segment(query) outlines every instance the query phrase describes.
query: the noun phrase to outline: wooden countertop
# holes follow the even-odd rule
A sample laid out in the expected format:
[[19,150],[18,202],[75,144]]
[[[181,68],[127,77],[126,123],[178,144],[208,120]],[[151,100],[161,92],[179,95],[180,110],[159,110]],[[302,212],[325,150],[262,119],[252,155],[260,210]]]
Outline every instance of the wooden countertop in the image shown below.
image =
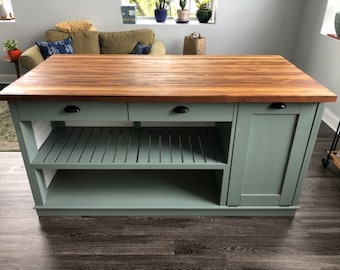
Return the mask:
[[17,80],[0,92],[0,100],[38,100],[61,101],[65,100],[106,101],[166,102],[332,102],[336,101],[336,95],[324,87],[286,60],[280,56],[215,56],[209,55],[199,56],[177,55],[157,56],[135,55],[54,55]]

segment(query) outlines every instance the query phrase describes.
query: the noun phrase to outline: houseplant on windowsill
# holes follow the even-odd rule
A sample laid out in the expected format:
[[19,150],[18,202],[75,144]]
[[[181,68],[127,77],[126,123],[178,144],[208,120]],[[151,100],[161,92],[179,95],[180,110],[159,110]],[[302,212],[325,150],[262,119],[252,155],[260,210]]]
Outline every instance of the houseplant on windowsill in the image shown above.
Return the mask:
[[200,23],[208,23],[212,15],[212,11],[210,7],[210,0],[202,0],[197,4],[198,10],[197,8],[196,16]]
[[179,0],[179,4],[181,8],[177,10],[178,19],[175,21],[178,23],[185,23],[189,22],[189,10],[187,9],[185,9],[187,2],[186,0]]
[[21,52],[18,46],[17,41],[13,40],[5,40],[3,43],[4,46],[3,51],[7,51],[8,55],[12,62],[13,61],[17,61],[21,54]]
[[334,24],[337,37],[340,38],[340,12],[337,12],[335,15],[335,19]]
[[156,3],[156,7],[154,12],[155,14],[155,18],[157,22],[165,22],[165,21],[167,17],[167,9],[169,5],[170,0],[156,0],[155,5]]

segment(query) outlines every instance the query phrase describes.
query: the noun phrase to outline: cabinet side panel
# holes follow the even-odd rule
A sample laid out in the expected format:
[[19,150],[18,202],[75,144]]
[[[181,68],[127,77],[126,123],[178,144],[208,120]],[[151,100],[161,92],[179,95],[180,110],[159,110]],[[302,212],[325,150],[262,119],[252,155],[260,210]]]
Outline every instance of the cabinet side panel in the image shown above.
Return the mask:
[[286,171],[286,177],[281,193],[280,205],[292,205],[295,192],[298,183],[300,178],[304,176],[304,170],[305,170],[303,165],[308,156],[307,151],[309,147],[313,148],[314,144],[311,140],[311,135],[313,131],[313,124],[315,116],[317,109],[317,104],[303,104],[301,107],[301,112],[299,116],[296,131],[294,137],[292,148],[288,165]]
[[52,131],[52,127],[50,122],[48,121],[32,121],[33,132],[38,150],[44,142]]
[[10,109],[13,121],[14,126],[16,130],[17,135],[19,142],[22,155],[24,161],[27,174],[32,193],[34,199],[35,205],[43,205],[46,199],[46,187],[43,176],[40,172],[36,170],[31,167],[31,162],[36,155],[38,150],[36,144],[32,124],[30,121],[20,121],[18,115],[17,108],[17,104],[14,102],[9,102]]
[[[308,168],[310,164],[310,162],[315,144],[318,134],[323,115],[325,108],[325,103],[318,103],[315,109],[315,115],[311,130],[310,137],[308,143],[308,144],[302,166],[298,184],[295,191],[293,203],[294,206],[298,205],[301,193],[304,178]],[[320,167],[321,165],[321,160],[320,162]]]

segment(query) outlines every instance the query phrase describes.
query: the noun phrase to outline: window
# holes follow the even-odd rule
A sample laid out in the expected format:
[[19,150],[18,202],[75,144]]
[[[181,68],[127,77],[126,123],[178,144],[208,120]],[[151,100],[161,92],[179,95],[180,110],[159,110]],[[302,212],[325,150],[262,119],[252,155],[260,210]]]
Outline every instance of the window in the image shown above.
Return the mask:
[[335,29],[334,25],[335,15],[337,12],[340,12],[340,4],[339,0],[328,0],[328,2],[326,10],[322,27],[321,32],[321,34],[326,35],[331,35],[335,34]]
[[[12,20],[14,19],[14,15],[12,7],[11,0],[0,0],[0,5],[1,3],[4,9],[1,13],[5,13],[5,14],[1,14],[1,20]],[[6,16],[4,15],[6,14]]]
[[[136,5],[137,15],[139,19],[149,19],[154,18],[154,14],[155,4],[156,0],[126,0],[125,3],[130,4],[132,4]],[[180,7],[179,4],[179,0],[170,0],[170,5],[168,9],[168,18],[176,18],[177,16],[177,9],[181,8]],[[196,17],[197,3],[201,1],[197,0],[187,0],[187,4],[186,9],[190,10],[190,19],[196,19]],[[211,20],[214,21],[215,16],[216,2],[218,0],[211,0],[211,8],[213,12],[213,15]]]

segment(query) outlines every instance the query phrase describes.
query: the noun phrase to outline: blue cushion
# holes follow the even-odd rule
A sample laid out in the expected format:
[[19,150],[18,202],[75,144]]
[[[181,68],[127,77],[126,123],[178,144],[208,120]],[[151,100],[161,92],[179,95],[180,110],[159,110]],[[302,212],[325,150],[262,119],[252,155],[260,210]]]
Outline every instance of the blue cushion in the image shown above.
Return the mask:
[[54,54],[74,54],[74,51],[71,40],[70,38],[66,38],[66,39],[53,42],[41,41],[37,41],[36,43],[39,48],[44,59],[45,59]]
[[131,53],[129,54],[149,54],[151,50],[151,45],[145,45],[139,42],[138,41],[135,47]]

